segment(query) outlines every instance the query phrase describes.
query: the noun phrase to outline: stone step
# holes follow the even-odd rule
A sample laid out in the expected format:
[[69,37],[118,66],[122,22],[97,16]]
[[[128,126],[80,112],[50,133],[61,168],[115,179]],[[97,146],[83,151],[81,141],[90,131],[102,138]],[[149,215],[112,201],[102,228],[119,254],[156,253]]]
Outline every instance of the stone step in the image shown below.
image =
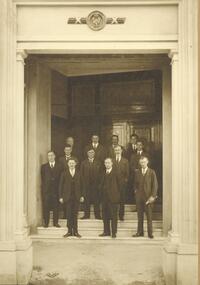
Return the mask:
[[[37,229],[37,233],[40,235],[50,236],[57,237],[62,236],[67,232],[67,228],[65,227],[58,228],[54,227],[50,227],[46,228],[42,227],[38,227]],[[103,224],[99,225],[99,227],[90,227],[86,228],[82,226],[79,223],[79,232],[82,236],[89,237],[96,237],[103,232]],[[124,228],[119,225],[117,235],[119,237],[131,237],[137,230],[137,226],[136,224],[131,227],[125,228]],[[158,237],[162,237],[162,229],[157,227],[154,227],[154,236]],[[146,226],[145,224],[144,226],[144,231],[145,235],[147,235]]]
[[[88,219],[84,220],[78,220],[78,223],[79,229],[97,229],[102,228],[103,222],[102,220]],[[132,229],[137,227],[137,220],[125,220],[123,221],[118,221],[118,228],[121,229]],[[153,221],[153,227],[156,228],[162,228],[162,221],[155,221],[157,220]],[[66,220],[64,219],[59,219],[59,222],[60,226],[65,228],[66,226]],[[53,227],[53,222],[51,219],[49,225],[51,227]],[[146,219],[144,222],[144,226],[146,227]]]
[[[137,220],[137,212],[134,212],[126,211],[124,217],[125,220]],[[158,212],[153,212],[153,220],[162,220],[162,214]],[[80,219],[84,214],[84,212],[83,211],[79,211],[78,218]],[[90,217],[91,219],[95,219],[94,214],[93,210],[92,212],[91,210]],[[146,217],[144,214],[144,219],[146,219]]]
[[[136,212],[136,205],[134,204],[126,204],[125,207],[125,212]],[[155,204],[153,210],[154,208],[154,212],[158,212],[162,213],[162,205],[158,204]],[[83,205],[80,205],[80,211],[83,207]],[[91,205],[91,211],[93,211],[93,205]]]
[[74,245],[75,243],[82,244],[102,244],[100,243],[107,244],[117,244],[126,245],[124,244],[147,245],[151,246],[154,245],[159,245],[157,246],[163,245],[166,241],[166,237],[156,236],[154,233],[154,239],[149,239],[147,235],[143,237],[141,237],[135,238],[131,236],[125,237],[120,237],[118,234],[115,240],[110,237],[89,236],[83,236],[80,238],[73,237],[63,238],[63,235],[52,235],[46,234],[42,233],[44,234],[34,234],[30,235],[30,239],[31,238],[33,242],[41,242],[39,243],[45,242],[43,243],[49,242],[63,244],[69,243]]

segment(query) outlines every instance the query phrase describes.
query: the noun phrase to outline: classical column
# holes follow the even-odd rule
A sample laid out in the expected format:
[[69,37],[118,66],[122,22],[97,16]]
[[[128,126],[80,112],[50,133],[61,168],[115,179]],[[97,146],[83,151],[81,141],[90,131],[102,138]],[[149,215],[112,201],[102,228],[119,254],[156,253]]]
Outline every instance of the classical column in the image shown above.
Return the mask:
[[163,128],[163,184],[163,233],[166,237],[171,229],[172,225],[172,132],[171,103],[171,67],[169,64],[165,64],[162,68],[162,90],[163,98],[162,96]]
[[16,157],[17,165],[15,166],[16,174],[16,190],[15,194],[16,210],[16,222],[15,235],[17,239],[21,239],[27,234],[26,225],[26,217],[24,214],[24,201],[25,197],[24,184],[25,179],[24,178],[24,165],[25,167],[24,161],[25,157],[24,156],[25,149],[24,138],[25,133],[24,128],[25,128],[24,121],[25,118],[24,113],[24,60],[28,55],[22,50],[18,50],[16,57],[16,84],[15,107],[15,112],[16,116],[15,125],[15,135],[16,153]]
[[180,148],[182,144],[181,135],[182,128],[181,127],[181,119],[182,113],[180,101],[182,99],[180,98],[179,85],[179,65],[178,52],[175,50],[170,50],[169,56],[171,59],[171,63],[172,85],[171,93],[172,100],[171,98],[172,110],[172,229],[169,235],[171,239],[174,243],[179,243],[180,226],[179,228],[180,208],[181,207],[180,200],[180,191],[181,185],[180,180],[182,168],[182,159],[183,155]]
[[[14,182],[13,165],[14,147],[13,130],[14,117],[13,114],[13,97],[14,81],[15,51],[15,10],[13,9],[12,0],[0,0],[0,66],[0,115],[0,154],[1,160],[0,183],[0,242],[9,241],[13,240],[14,232],[13,213],[14,197],[13,197],[15,181]],[[0,277],[1,275],[1,264],[0,262]],[[1,252],[1,245],[0,247],[0,254]]]
[[0,0],[0,43],[0,101],[0,154],[1,160],[0,183],[0,284],[28,284],[32,268],[32,250],[31,241],[25,233],[23,217],[24,189],[24,105],[24,92],[23,88],[24,80],[23,73],[24,75],[23,60],[23,51],[21,55],[16,55],[16,6],[12,0]]

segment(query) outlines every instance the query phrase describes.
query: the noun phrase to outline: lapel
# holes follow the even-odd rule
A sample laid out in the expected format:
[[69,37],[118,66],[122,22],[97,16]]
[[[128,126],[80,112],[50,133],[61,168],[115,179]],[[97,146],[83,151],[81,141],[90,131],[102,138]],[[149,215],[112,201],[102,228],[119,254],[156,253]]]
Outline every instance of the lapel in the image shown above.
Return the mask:
[[[148,168],[144,176],[145,181],[147,178],[148,180],[149,172],[150,172],[149,168]],[[141,174],[143,177],[142,171],[141,169]]]

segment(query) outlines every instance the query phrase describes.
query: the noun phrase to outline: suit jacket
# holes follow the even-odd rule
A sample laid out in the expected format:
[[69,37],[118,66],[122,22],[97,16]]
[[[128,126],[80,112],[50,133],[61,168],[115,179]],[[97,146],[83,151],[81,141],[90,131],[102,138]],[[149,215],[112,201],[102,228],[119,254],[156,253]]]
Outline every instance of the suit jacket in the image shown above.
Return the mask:
[[140,169],[139,161],[142,156],[146,156],[149,157],[149,155],[145,152],[143,150],[141,155],[136,152],[131,155],[130,162],[130,169],[132,173],[137,169]]
[[[118,173],[114,167],[113,167],[111,172],[108,174],[107,175],[105,171],[103,174],[103,176],[100,185],[100,190],[102,202],[104,202],[107,200],[111,203],[119,203],[120,201],[120,187],[121,187],[120,183],[120,179]],[[107,181],[107,188],[106,185],[106,179]]]
[[[116,155],[115,154],[113,146],[112,145],[108,148],[107,155],[107,156],[113,159],[114,159]],[[122,156],[125,157],[126,155],[125,149],[121,146],[122,148]]]
[[[60,156],[59,162],[61,165],[63,171],[66,169],[68,169],[68,160],[70,159],[66,159],[66,156],[62,156],[61,158]],[[78,159],[72,155],[70,156],[74,158],[77,160],[78,162]]]
[[93,147],[92,143],[88,145],[85,148],[85,157],[87,157],[87,151],[91,149],[93,149],[95,152],[95,159],[100,162],[103,162],[106,156],[105,150],[104,147],[100,144],[99,143],[96,149]]
[[[62,172],[59,185],[59,199],[62,198],[63,198],[64,202],[68,202],[71,196],[71,192],[74,191],[75,191],[75,196],[78,202],[80,200],[81,194],[81,188],[80,177],[80,173],[76,168],[75,173],[73,179],[70,173],[69,168],[67,168]],[[74,181],[74,189],[72,189],[72,181]]]
[[[98,190],[100,179],[100,163],[96,160],[93,161],[93,163],[90,163],[88,159],[85,159],[81,164],[80,172],[81,176],[81,183],[82,191],[84,196],[90,193],[90,189],[92,192],[98,192]],[[97,194],[99,193],[95,193]]]
[[62,169],[60,164],[57,162],[55,162],[55,164],[53,168],[51,168],[49,163],[46,163],[41,166],[41,181],[42,191],[43,199],[45,196],[52,195],[58,195],[59,182]]
[[121,158],[120,162],[117,162],[115,157],[114,162],[114,167],[116,167],[116,169],[117,169],[120,180],[121,187],[123,188],[122,191],[126,186],[128,181],[129,175],[129,164],[127,159],[122,157]]
[[126,152],[126,158],[130,161],[132,154],[135,154],[136,152],[136,150],[134,150],[131,143],[128,143],[127,149]]
[[146,173],[143,177],[142,171],[141,169],[136,171],[135,174],[134,187],[136,195],[145,195],[146,200],[148,200],[150,196],[153,196],[155,199],[157,195],[158,185],[156,174],[154,170],[150,168],[148,168]]

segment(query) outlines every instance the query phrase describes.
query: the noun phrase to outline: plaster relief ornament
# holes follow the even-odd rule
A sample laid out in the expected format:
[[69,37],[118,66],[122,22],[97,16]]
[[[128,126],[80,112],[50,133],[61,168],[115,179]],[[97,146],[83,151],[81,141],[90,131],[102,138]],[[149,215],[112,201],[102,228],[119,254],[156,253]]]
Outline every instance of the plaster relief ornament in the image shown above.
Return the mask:
[[106,24],[106,18],[104,14],[98,11],[94,11],[90,13],[86,19],[86,22],[89,27],[93,30],[96,31],[100,30],[104,28]]
[[93,11],[85,18],[86,17],[69,18],[68,20],[68,24],[87,24],[89,28],[93,30],[94,31],[98,31],[104,28],[106,24],[124,24],[125,22],[125,18],[119,18],[121,17],[113,18],[107,18],[102,12],[98,11]]

